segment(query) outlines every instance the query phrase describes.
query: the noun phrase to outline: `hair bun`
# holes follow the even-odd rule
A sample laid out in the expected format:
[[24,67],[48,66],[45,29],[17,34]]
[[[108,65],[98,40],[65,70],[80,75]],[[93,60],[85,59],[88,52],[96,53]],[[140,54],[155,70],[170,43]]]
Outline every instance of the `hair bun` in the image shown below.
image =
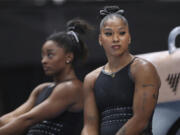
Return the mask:
[[119,6],[105,6],[104,9],[100,10],[100,18],[102,19],[106,16],[110,14],[115,13],[119,14],[123,16],[124,14],[124,10],[119,8]]
[[71,30],[80,34],[86,34],[87,32],[92,30],[93,29],[93,25],[92,27],[89,23],[84,20],[80,19],[76,18],[78,19],[75,19],[68,21],[66,25],[67,29],[67,31],[71,31]]

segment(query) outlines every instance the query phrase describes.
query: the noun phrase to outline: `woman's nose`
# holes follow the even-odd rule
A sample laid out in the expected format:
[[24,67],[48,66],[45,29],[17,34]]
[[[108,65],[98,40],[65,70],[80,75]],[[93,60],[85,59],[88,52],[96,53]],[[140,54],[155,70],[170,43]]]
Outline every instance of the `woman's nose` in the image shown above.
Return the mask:
[[44,64],[47,62],[46,56],[45,58],[44,56],[41,60],[41,63]]
[[113,37],[113,42],[119,42],[119,35],[118,34],[114,34]]

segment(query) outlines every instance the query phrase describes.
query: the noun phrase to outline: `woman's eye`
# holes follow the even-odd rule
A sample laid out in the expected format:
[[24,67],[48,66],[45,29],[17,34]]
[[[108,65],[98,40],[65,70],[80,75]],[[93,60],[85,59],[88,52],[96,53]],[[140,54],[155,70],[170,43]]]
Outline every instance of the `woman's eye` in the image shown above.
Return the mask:
[[126,32],[124,31],[119,33],[121,34],[119,35],[125,35]]
[[106,37],[107,36],[111,36],[113,34],[110,32],[105,32]]
[[51,58],[55,55],[51,54],[46,55],[49,57],[47,58]]

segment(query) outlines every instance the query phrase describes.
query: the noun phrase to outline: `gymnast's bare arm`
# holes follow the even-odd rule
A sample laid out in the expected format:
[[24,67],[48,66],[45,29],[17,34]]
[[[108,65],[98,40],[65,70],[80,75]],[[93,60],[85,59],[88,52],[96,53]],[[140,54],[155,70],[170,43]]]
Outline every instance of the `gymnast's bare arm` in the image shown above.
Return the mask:
[[83,88],[84,92],[84,126],[81,135],[99,135],[99,119],[97,107],[95,101],[94,93],[93,90],[94,84],[101,70],[101,68],[99,68],[94,71],[93,71],[86,76],[85,79]]
[[15,119],[4,126],[0,128],[0,135],[19,135],[23,133],[28,127],[33,125],[43,120],[53,118],[59,115],[65,110],[77,111],[79,108],[79,107],[76,103],[79,98],[80,89],[82,89],[82,88],[78,86],[81,86],[80,82],[77,80],[73,80],[75,81],[70,81],[61,83],[57,85],[54,89],[52,93],[45,101],[31,109],[31,110],[23,114],[16,118]]
[[42,84],[36,87],[31,93],[27,101],[19,107],[13,111],[4,115],[1,117],[0,118],[0,127],[6,124],[16,118],[22,114],[23,114],[31,110],[35,103],[37,97],[40,92],[44,87],[48,85],[48,83],[43,83],[45,84]]
[[131,67],[131,73],[135,83],[135,90],[133,104],[133,117],[130,119],[128,121],[116,134],[117,135],[143,135],[143,131],[146,127],[147,126],[155,107],[157,102],[160,85],[161,84],[159,76],[154,66],[149,62],[145,60],[139,58],[135,60]]

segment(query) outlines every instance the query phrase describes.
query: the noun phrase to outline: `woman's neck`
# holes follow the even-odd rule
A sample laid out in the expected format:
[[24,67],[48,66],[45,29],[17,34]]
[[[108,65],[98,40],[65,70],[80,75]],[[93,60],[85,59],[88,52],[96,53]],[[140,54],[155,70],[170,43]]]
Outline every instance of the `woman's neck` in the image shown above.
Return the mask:
[[117,71],[121,69],[125,66],[133,59],[133,55],[129,54],[131,53],[128,53],[124,54],[120,56],[112,56],[108,57],[108,61],[106,65],[105,66],[105,70],[108,72],[112,73]]
[[54,77],[54,81],[56,84],[59,83],[66,81],[77,79],[76,75],[75,74],[74,69],[70,68],[68,69],[66,69],[62,71],[55,76]]

